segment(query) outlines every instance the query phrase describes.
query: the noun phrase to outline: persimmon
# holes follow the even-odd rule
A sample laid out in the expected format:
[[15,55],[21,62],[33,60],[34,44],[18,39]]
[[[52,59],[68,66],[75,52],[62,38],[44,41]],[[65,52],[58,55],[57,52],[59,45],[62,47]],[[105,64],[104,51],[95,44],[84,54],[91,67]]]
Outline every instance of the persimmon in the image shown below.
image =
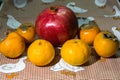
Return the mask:
[[31,23],[22,23],[24,24],[20,25],[16,31],[16,32],[24,38],[27,43],[29,43],[33,41],[35,36],[35,32],[34,25]]
[[97,35],[95,38],[94,43],[94,48],[98,55],[102,57],[110,57],[114,55],[115,54],[119,47],[119,42],[115,35],[112,33],[108,31],[103,31],[98,34]]
[[91,52],[91,48],[88,44],[83,41],[79,39],[69,39],[71,40],[67,40],[63,45],[60,52],[61,56],[65,62],[67,62],[69,64],[74,66],[81,65],[88,61],[90,57]]
[[89,23],[87,24],[82,25],[80,28],[79,36],[81,40],[85,41],[87,44],[92,45],[93,45],[93,42],[96,36],[100,31],[100,29],[96,23],[95,21],[89,21]]
[[5,39],[3,39],[0,43],[0,53],[7,57],[12,58],[16,58],[23,54],[23,53],[25,49],[25,42],[23,38],[24,37],[22,37],[18,34],[15,32],[10,32]]

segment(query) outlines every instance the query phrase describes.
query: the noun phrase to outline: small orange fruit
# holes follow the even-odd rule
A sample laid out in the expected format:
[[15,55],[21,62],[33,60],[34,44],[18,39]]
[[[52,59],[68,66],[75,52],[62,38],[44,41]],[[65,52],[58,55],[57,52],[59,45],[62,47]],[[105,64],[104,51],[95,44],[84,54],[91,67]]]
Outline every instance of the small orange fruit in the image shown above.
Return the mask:
[[80,27],[80,31],[79,35],[80,39],[84,41],[90,45],[93,45],[93,42],[96,36],[100,31],[100,30],[97,24],[93,21],[92,21],[90,22],[88,23],[90,24],[85,24]]
[[51,43],[46,40],[38,39],[39,40],[35,40],[28,48],[27,55],[29,60],[34,64],[38,66],[44,66],[48,64],[53,60],[55,56],[55,52],[54,48]]
[[35,36],[35,32],[34,25],[31,23],[25,23],[21,25],[19,26],[21,27],[17,27],[19,28],[15,31],[22,36],[25,40],[28,44],[29,43],[33,41]]
[[106,31],[103,31],[98,34],[97,35],[94,41],[94,47],[98,55],[104,57],[110,57],[114,55],[118,49],[119,47],[119,43],[117,38],[110,32]]
[[22,53],[23,55],[23,53],[25,49],[25,42],[23,38],[18,34],[15,32],[10,32],[6,38],[2,41],[0,43],[0,53],[1,53],[7,57],[12,58],[16,58],[20,56]]
[[61,49],[61,56],[65,62],[66,62],[74,66],[81,65],[88,61],[90,57],[91,51],[91,49],[88,45],[88,44],[83,41],[79,39],[72,39],[67,41],[63,44],[63,45]]

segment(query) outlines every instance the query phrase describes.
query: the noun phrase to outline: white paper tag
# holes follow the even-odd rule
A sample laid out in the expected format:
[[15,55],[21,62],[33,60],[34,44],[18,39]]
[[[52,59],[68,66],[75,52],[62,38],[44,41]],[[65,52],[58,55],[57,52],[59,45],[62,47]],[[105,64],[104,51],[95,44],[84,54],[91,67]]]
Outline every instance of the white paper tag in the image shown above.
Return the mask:
[[113,8],[115,10],[115,14],[113,15],[104,15],[104,17],[111,17],[120,18],[120,11],[116,5],[114,5]]
[[75,2],[70,2],[65,6],[71,9],[74,13],[84,13],[88,11],[87,9],[83,9],[79,7],[75,6]]
[[26,6],[27,5],[27,1],[29,0],[13,0],[14,6],[18,8],[22,8]]
[[88,17],[86,18],[82,17],[78,17],[77,21],[78,19],[78,26],[80,27],[84,24],[89,24],[90,21],[94,21],[95,20],[94,17]]
[[96,6],[100,7],[104,7],[106,5],[107,1],[108,0],[95,0],[95,2]]
[[50,68],[50,70],[57,71],[63,70],[67,70],[71,71],[76,72],[83,70],[86,70],[82,67],[78,66],[73,66],[67,63],[62,59],[60,59],[60,61],[56,64]]
[[120,43],[120,31],[116,29],[118,28],[114,26],[113,25],[112,30],[114,35],[118,38],[118,39]]
[[20,58],[18,62],[16,64],[10,63],[1,65],[0,68],[0,72],[7,73],[13,73],[21,71],[24,69],[25,69],[26,65],[25,66],[24,60],[28,58],[26,56],[21,58]]
[[44,3],[51,3],[55,1],[56,0],[40,0]]
[[12,15],[7,15],[8,19],[7,22],[7,26],[8,26],[13,29],[17,29],[21,24],[20,22],[15,19]]

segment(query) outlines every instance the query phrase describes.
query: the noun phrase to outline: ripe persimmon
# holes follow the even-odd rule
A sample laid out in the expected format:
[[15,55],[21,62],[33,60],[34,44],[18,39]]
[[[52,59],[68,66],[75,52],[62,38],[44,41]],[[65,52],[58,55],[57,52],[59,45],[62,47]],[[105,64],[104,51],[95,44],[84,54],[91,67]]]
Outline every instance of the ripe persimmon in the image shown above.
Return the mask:
[[84,41],[90,45],[93,45],[93,42],[96,36],[100,31],[100,29],[97,24],[93,21],[92,21],[87,24],[82,25],[80,28],[80,30],[79,35],[80,39]]
[[24,23],[20,25],[16,31],[16,32],[24,38],[27,43],[29,43],[33,41],[35,36],[35,32],[34,25],[31,23]]
[[115,35],[108,31],[103,31],[98,34],[97,35],[94,41],[94,48],[98,55],[104,57],[110,57],[114,55],[118,49],[119,47],[119,43],[117,38],[115,37],[117,36],[113,36]]

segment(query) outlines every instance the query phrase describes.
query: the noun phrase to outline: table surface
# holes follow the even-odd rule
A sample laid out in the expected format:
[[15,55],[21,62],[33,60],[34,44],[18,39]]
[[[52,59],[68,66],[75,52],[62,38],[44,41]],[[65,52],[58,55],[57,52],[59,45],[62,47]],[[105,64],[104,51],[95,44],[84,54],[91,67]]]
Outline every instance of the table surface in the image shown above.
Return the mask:
[[[120,70],[119,72],[120,66],[120,50],[118,50],[118,51],[113,57],[105,59],[101,59],[98,55],[97,56],[94,50],[93,50],[89,61],[83,65],[81,66],[85,68],[85,70],[77,72],[71,72],[66,70],[62,71],[55,72],[50,70],[51,66],[52,66],[57,62],[59,61],[60,57],[58,54],[59,54],[59,51],[56,52],[56,56],[52,63],[50,65],[43,67],[38,67],[32,64],[27,60],[25,60],[26,67],[24,70],[14,74],[14,77],[10,80],[102,80],[100,79],[109,80],[119,80],[120,78]],[[41,0],[28,0],[28,3],[24,8],[20,9],[15,8],[12,0],[4,0],[4,5],[1,11],[0,12],[0,38],[6,37],[4,36],[6,35],[5,32],[10,28],[6,25],[7,19],[6,14],[9,14],[13,16],[19,21],[22,23],[27,22],[35,23],[35,20],[39,13],[45,8],[49,6],[56,5],[64,5],[64,6],[69,2],[74,1],[72,0],[57,0],[53,3],[47,4],[41,2]],[[88,9],[88,12],[81,14],[76,14],[77,17],[87,17],[91,16],[95,18],[96,23],[97,23],[101,30],[107,30],[111,31],[111,27],[113,26],[120,27],[120,20],[116,20],[112,18],[106,18],[102,15],[108,14],[109,15],[114,14],[112,7],[115,5],[120,9],[120,7],[117,3],[116,0],[108,0],[107,3],[106,7],[102,8],[97,7],[94,3],[94,0],[74,0],[75,3],[76,1],[76,6],[86,9]],[[15,63],[19,60],[17,59],[10,59],[0,54],[0,65],[7,63]],[[3,74],[5,73],[0,72],[0,80],[9,80],[7,79],[11,77],[7,74]],[[25,53],[26,55],[26,52]]]

